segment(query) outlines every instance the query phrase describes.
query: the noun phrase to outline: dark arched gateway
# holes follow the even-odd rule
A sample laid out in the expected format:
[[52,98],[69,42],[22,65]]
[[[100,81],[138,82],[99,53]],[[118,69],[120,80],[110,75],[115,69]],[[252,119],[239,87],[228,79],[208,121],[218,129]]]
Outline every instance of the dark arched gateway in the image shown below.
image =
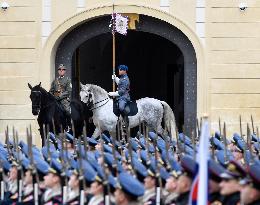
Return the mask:
[[[196,126],[197,100],[197,65],[196,54],[191,42],[181,31],[172,25],[158,19],[148,16],[140,15],[140,20],[136,26],[136,30],[130,30],[126,37],[119,34],[116,37],[116,65],[121,64],[127,64],[129,67],[129,74],[131,81],[131,96],[135,99],[147,96],[157,98],[165,101],[173,108],[179,130],[184,128],[184,132],[189,135]],[[82,24],[74,29],[64,37],[58,47],[55,62],[56,66],[61,63],[65,64],[68,68],[68,74],[72,76],[73,90],[73,96],[77,97],[79,80],[83,83],[93,83],[99,85],[109,91],[112,89],[111,77],[112,73],[112,36],[108,26],[110,21],[110,16],[104,16],[93,19]]]

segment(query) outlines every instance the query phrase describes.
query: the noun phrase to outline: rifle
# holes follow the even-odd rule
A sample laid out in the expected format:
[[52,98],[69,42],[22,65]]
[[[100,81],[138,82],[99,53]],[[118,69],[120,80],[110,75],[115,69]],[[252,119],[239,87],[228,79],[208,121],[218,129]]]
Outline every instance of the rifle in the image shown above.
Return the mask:
[[[78,147],[77,151],[78,150],[77,154],[78,156],[77,155],[79,162],[79,181],[80,183],[79,182],[80,198],[80,205],[84,205],[85,201],[85,197],[84,190],[85,186],[83,174],[82,162],[81,147],[81,141],[79,138],[78,143]],[[85,153],[86,155],[88,154],[86,153]]]
[[128,163],[131,165],[131,170],[130,170],[135,177],[136,175],[134,168],[133,159],[132,148],[132,144],[130,140],[130,129],[128,125],[127,129],[127,133],[126,133],[128,145],[129,157]]
[[154,142],[155,152],[155,156],[156,164],[155,162],[156,168],[156,174],[155,172],[156,180],[156,205],[160,205],[161,203],[161,186],[160,169],[160,163],[157,162],[159,161],[158,158],[157,144],[158,136],[158,132],[156,128],[156,136]]
[[4,160],[0,159],[0,200],[3,201],[4,199],[4,195],[5,189],[4,182],[3,167],[3,161]]
[[[257,131],[257,142],[258,140],[257,144],[258,142],[258,146],[260,149],[260,142],[259,135],[259,131],[258,126],[256,127]],[[260,160],[260,151],[258,151],[258,157]]]
[[29,132],[27,127],[27,137],[28,151],[28,155],[30,159],[30,166],[32,174],[33,182],[33,192],[34,204],[37,205],[39,204],[39,188],[38,183],[39,185],[39,179],[37,171],[34,165],[34,160],[32,150],[32,137],[31,124],[30,126],[30,132]]
[[[240,131],[240,135],[244,142],[246,143],[246,142],[243,135],[242,130],[242,123],[241,114],[239,117]],[[244,145],[243,150],[243,155],[244,161],[246,164],[246,148]]]
[[6,143],[8,155],[8,161],[11,161],[13,158],[12,152],[10,147],[9,136],[9,129],[7,125],[7,130],[5,132],[6,139]]
[[[247,124],[247,145],[249,150],[250,156],[250,160],[249,165],[252,165],[253,163],[252,149],[251,144],[251,134],[250,129],[248,123]],[[246,155],[246,153],[243,154]]]
[[192,146],[194,151],[193,160],[196,161],[196,147],[195,138],[194,131],[193,129],[191,133],[192,141]]
[[[106,205],[110,205],[109,189],[108,182],[107,168],[105,164],[104,149],[104,141],[102,135],[102,133],[101,133],[100,134],[101,149],[102,155],[102,161],[103,161],[102,165],[104,172],[104,179],[103,183],[104,191],[104,204]],[[99,123],[98,122],[98,127],[100,131],[101,132],[101,131]]]
[[113,159],[114,157],[112,165],[113,172],[115,175],[116,177],[118,173],[117,170],[117,162],[116,158],[115,145],[115,137],[113,136],[111,136],[112,140],[112,146],[113,144],[112,149]]
[[145,125],[145,133],[144,138],[147,154],[147,158],[146,165],[149,166],[151,162],[149,152],[149,146],[148,131],[148,127],[149,126]]
[[196,118],[196,122],[197,132],[197,138],[198,140],[201,132],[200,129],[199,121],[198,118]]
[[227,146],[226,131],[226,123],[224,122],[223,132],[224,146],[224,161],[226,165],[228,161],[227,156]]
[[14,145],[17,155],[17,160],[16,158],[18,166],[17,167],[17,177],[18,181],[17,179],[18,185],[18,202],[22,202],[22,194],[23,182],[22,177],[23,179],[23,171],[21,163],[20,153],[20,149],[18,147],[18,132],[14,130],[16,129],[13,126],[13,137]]
[[254,123],[252,115],[251,116],[251,122],[253,134],[255,134],[254,125]]
[[64,141],[66,137],[62,126],[61,124],[61,132],[62,130],[61,137],[61,159],[60,157],[62,167],[62,171],[61,175],[62,181],[61,179],[62,183],[62,202],[65,203],[67,199],[67,189],[68,181],[66,175],[66,166],[63,158],[64,156]]
[[222,140],[221,138],[222,136],[222,134],[221,129],[222,131],[221,125],[221,121],[219,116],[219,128],[220,136],[220,140]]

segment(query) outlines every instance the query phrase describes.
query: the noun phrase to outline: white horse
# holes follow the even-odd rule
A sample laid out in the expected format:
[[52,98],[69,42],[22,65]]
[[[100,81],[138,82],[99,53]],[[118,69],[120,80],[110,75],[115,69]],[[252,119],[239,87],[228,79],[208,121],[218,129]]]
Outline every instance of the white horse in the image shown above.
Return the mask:
[[[98,137],[101,133],[101,132],[106,130],[112,133],[116,133],[116,127],[118,118],[113,112],[113,99],[110,99],[107,91],[100,87],[96,85],[90,84],[85,85],[81,84],[81,89],[80,93],[81,101],[89,105],[91,105],[93,113],[93,121],[96,128],[93,134],[93,137]],[[140,122],[146,122],[151,129],[156,130],[160,134],[164,134],[164,131],[171,132],[174,137],[173,133],[176,127],[174,114],[170,106],[165,102],[157,99],[151,98],[145,97],[147,98],[142,98],[136,101],[138,109],[138,113],[133,116],[129,116],[129,124],[130,128],[132,128],[139,125]],[[162,119],[164,119],[165,131],[161,126]]]

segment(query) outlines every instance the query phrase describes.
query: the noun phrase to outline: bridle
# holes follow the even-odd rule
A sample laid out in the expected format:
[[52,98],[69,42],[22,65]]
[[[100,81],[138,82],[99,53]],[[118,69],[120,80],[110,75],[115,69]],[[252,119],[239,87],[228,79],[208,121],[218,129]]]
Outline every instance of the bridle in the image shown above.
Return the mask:
[[[97,102],[93,103],[93,106],[92,108],[89,109],[92,111],[103,106],[108,103],[110,98],[108,97],[104,99]],[[98,104],[99,103],[104,102],[105,100],[106,102],[100,105],[96,107],[94,107],[94,106]],[[106,100],[107,100],[108,101],[106,101]]]
[[41,91],[30,91],[33,93],[40,93],[39,97],[40,96],[39,104],[32,104],[32,108],[35,109],[40,109],[38,110],[45,109],[47,107],[48,107],[53,104],[56,103],[55,101],[48,104],[42,107],[41,99],[42,95]]
[[40,93],[39,97],[40,96],[39,104],[34,104],[33,102],[32,107],[33,109],[37,109],[41,110],[41,99],[42,93],[39,91],[31,91],[31,93]]

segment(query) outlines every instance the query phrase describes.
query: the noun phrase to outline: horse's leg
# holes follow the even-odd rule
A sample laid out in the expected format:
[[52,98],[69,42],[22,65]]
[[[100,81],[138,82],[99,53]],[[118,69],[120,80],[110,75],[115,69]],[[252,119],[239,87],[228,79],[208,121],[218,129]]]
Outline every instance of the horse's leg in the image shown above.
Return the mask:
[[98,129],[100,128],[96,127],[94,133],[93,132],[93,137],[96,138],[99,136],[100,136],[101,132],[102,131]]

